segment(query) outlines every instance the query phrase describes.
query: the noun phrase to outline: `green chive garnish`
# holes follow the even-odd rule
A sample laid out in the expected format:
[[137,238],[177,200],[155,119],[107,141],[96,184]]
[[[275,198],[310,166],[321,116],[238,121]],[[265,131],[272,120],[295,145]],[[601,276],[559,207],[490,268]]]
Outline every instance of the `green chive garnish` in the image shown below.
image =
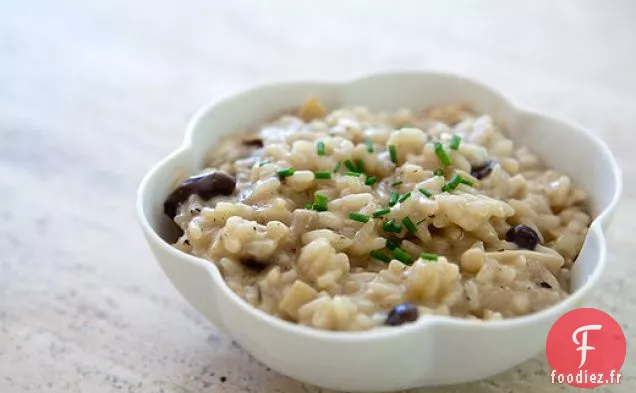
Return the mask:
[[291,176],[295,173],[295,169],[293,168],[285,168],[287,169],[279,170],[277,173],[279,177],[279,178],[283,179],[287,177]]
[[435,154],[436,154],[441,162],[446,166],[450,166],[452,163],[451,159],[448,156],[444,149],[442,144],[439,142],[435,142],[434,145]]
[[412,263],[412,259],[410,255],[405,252],[405,251],[398,247],[397,247],[392,251],[394,258],[408,265]]
[[427,218],[423,218],[423,219],[417,222],[416,225],[419,225],[423,222],[427,220]]
[[345,172],[344,175],[346,176],[350,176],[359,177],[363,174],[356,172]]
[[369,221],[370,217],[367,215],[355,212],[351,212],[350,214],[349,212],[349,218],[355,221],[361,222],[362,223],[366,223]]
[[331,178],[331,174],[330,172],[322,171],[320,172],[314,172],[314,175],[315,179],[329,179]]
[[356,167],[351,160],[346,160],[344,163],[345,166],[352,172],[358,172],[357,168]]
[[475,184],[472,181],[467,179],[461,178],[461,183],[469,186],[473,186]]
[[394,241],[390,239],[387,239],[386,242],[386,248],[392,251],[393,250],[399,247],[399,244]]
[[377,250],[372,250],[369,255],[373,258],[377,259],[386,263],[389,263],[391,260],[392,259],[388,256]]
[[411,195],[411,192],[409,192],[405,194],[401,197],[400,197],[398,201],[401,203],[402,203],[408,199]]
[[374,148],[373,141],[369,140],[371,139],[367,139],[365,140],[366,148],[368,153],[372,153],[374,152]]
[[408,123],[403,125],[400,128],[400,129],[405,128],[413,128],[415,127],[411,124]]
[[429,191],[423,188],[420,188],[419,191],[421,193],[427,197],[427,198],[431,198],[433,194]]
[[473,184],[471,181],[464,179],[459,175],[455,175],[451,180],[442,187],[442,191],[449,192],[453,190],[460,184],[466,184],[472,186]]
[[401,180],[397,180],[395,181],[390,185],[393,187],[397,186],[403,183],[403,181]]
[[265,160],[267,161],[262,161],[259,163],[259,167],[261,167],[265,165],[270,163],[270,161]]
[[444,170],[441,168],[439,168],[434,171],[434,176],[440,176],[444,177]]
[[312,210],[312,204],[308,203],[304,205],[304,208],[308,210]]
[[394,233],[399,233],[401,230],[401,225],[396,223],[394,219],[391,220],[383,224],[383,229],[385,232]]
[[442,191],[445,192],[449,192],[455,189],[460,183],[459,175],[455,175],[451,180],[442,187]]
[[433,261],[437,261],[439,256],[436,254],[423,252],[423,253],[420,254],[420,258],[426,260]]
[[378,179],[374,176],[373,176],[366,178],[365,183],[365,184],[370,186],[374,184],[377,180]]
[[315,194],[314,196],[314,200],[313,209],[317,211],[327,211],[328,198],[325,196],[321,194]]
[[411,233],[414,234],[417,232],[417,228],[410,218],[409,217],[405,217],[405,218],[401,220],[406,229]]
[[449,145],[450,148],[457,151],[460,144],[462,139],[461,138],[459,135],[453,135],[451,141]]
[[384,208],[386,209],[381,209],[376,211],[373,213],[373,217],[376,218],[383,216],[391,212],[392,211],[388,208]]
[[397,154],[395,145],[389,145],[388,147],[390,155],[391,161],[395,163],[397,163]]
[[334,167],[334,171],[333,171],[334,173],[338,172],[341,167],[342,163],[341,162],[337,162],[336,166]]
[[357,159],[355,160],[357,171],[361,173],[365,171],[364,170],[363,161],[361,159]]
[[317,154],[320,156],[325,156],[326,152],[326,148],[324,142],[320,141],[318,141],[317,146]]
[[392,191],[394,192],[391,192],[388,203],[391,207],[395,205],[397,202],[399,198],[399,193],[396,191]]

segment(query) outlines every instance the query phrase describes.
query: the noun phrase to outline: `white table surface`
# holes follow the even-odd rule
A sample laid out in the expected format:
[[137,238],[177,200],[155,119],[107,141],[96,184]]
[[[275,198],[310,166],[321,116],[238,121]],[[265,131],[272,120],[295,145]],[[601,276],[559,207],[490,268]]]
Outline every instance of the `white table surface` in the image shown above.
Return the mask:
[[[254,1],[250,2],[118,0],[102,1],[22,1],[3,2],[0,13],[0,393],[44,392],[317,392],[321,389],[293,381],[262,366],[189,307],[168,282],[150,255],[136,222],[134,204],[136,186],[146,169],[180,143],[186,121],[199,105],[257,84],[286,79],[346,78],[383,70],[432,68],[455,71],[483,80],[527,105],[584,124],[606,140],[624,167],[625,193],[609,235],[610,267],[591,303],[612,314],[623,326],[629,345],[621,386],[604,386],[599,392],[633,392],[636,385],[636,261],[636,221],[636,1],[385,1]],[[428,390],[449,393],[572,392],[578,389],[550,384],[544,354],[506,373],[478,383]]]

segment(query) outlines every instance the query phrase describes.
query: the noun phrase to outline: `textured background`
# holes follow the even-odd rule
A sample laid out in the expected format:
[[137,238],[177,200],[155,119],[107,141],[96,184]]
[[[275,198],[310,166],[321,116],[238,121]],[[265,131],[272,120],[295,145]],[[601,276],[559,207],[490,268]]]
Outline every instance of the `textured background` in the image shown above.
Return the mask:
[[[628,340],[628,357],[623,369],[623,384],[597,390],[632,392],[636,383],[636,298],[631,281],[636,275],[634,232],[636,207],[636,130],[636,1],[473,1],[436,2],[317,1],[235,2],[221,6],[205,0],[157,1],[108,0],[104,1],[3,1],[0,14],[0,392],[205,392],[218,391],[285,392],[320,391],[267,370],[194,312],[168,283],[144,244],[134,213],[135,188],[145,170],[181,142],[185,123],[198,106],[256,84],[285,79],[345,78],[382,70],[433,68],[455,71],[481,79],[526,104],[586,125],[607,141],[622,163],[626,182],[625,193],[609,237],[611,266],[591,304],[610,312],[622,325]],[[491,380],[437,390],[460,393],[573,392],[571,387],[550,385],[544,354]]]

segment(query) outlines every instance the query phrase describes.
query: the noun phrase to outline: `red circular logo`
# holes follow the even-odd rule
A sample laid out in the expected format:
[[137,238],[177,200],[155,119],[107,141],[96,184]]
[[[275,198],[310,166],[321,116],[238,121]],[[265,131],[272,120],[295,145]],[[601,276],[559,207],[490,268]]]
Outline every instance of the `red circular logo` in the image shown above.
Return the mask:
[[553,383],[566,383],[575,387],[586,388],[596,387],[605,384],[619,384],[621,376],[620,371],[626,356],[626,343],[625,336],[619,324],[608,314],[597,309],[589,308],[580,308],[568,312],[556,321],[549,332],[546,344],[546,356],[552,369],[551,378]]

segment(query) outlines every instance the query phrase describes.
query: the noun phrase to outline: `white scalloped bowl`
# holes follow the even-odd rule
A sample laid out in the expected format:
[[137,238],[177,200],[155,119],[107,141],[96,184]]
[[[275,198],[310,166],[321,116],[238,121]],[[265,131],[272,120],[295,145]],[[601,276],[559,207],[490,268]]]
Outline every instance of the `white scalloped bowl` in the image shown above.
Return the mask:
[[[282,374],[323,387],[341,390],[369,392],[458,383],[483,379],[516,366],[543,350],[548,330],[558,317],[583,303],[597,283],[606,265],[606,245],[604,233],[620,194],[622,186],[620,170],[608,147],[590,132],[572,124],[521,108],[488,87],[463,77],[442,73],[415,72],[377,75],[342,83],[307,82],[278,84],[257,88],[204,107],[189,122],[183,144],[146,174],[138,190],[137,209],[143,231],[152,251],[170,280],[188,301],[220,329],[231,335],[239,344],[260,361]],[[406,325],[361,332],[329,332],[293,324],[273,317],[251,306],[230,290],[213,263],[184,253],[171,246],[169,241],[175,238],[169,220],[163,213],[163,202],[179,176],[202,170],[206,153],[222,135],[256,126],[283,112],[297,107],[311,96],[317,96],[330,108],[363,105],[373,110],[394,110],[405,107],[416,109],[441,104],[468,102],[479,112],[488,113],[507,128],[514,141],[530,146],[547,164],[568,174],[589,193],[591,211],[594,217],[582,250],[572,270],[573,294],[559,304],[527,316],[487,322],[448,317],[428,316]]]

